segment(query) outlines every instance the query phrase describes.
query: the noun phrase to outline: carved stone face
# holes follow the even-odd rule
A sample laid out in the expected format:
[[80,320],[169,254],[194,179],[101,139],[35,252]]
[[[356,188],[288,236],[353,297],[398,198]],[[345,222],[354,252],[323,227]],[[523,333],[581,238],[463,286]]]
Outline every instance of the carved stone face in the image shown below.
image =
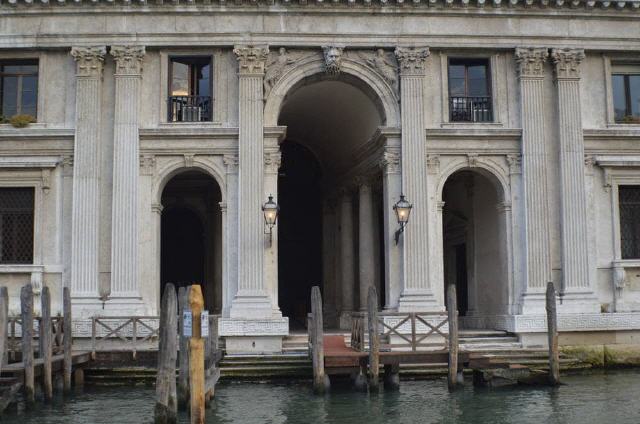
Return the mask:
[[342,55],[342,48],[334,46],[324,47],[324,55],[327,73],[336,74],[340,72],[341,59]]

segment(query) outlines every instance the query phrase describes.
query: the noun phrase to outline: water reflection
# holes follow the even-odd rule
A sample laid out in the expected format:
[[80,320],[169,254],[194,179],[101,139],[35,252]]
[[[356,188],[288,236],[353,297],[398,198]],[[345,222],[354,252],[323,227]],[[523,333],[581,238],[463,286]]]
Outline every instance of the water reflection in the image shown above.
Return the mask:
[[[444,380],[420,381],[403,381],[398,392],[382,391],[378,394],[352,392],[348,385],[334,384],[330,393],[324,396],[313,396],[310,383],[261,384],[257,383],[229,383],[219,385],[213,408],[207,411],[207,423],[269,423],[278,424],[311,423],[335,424],[354,423],[376,424],[383,423],[430,423],[555,424],[565,423],[594,424],[599,423],[640,424],[640,370],[625,370],[613,372],[564,377],[565,386],[557,388],[534,388],[474,389],[468,381],[465,389],[449,395]],[[152,422],[154,391],[151,387],[112,387],[108,388],[88,388],[84,393],[64,402],[60,396],[50,405],[39,404],[27,410],[14,411],[0,418],[0,422],[25,424],[82,423],[111,424]],[[181,414],[180,423],[189,423],[186,414]]]

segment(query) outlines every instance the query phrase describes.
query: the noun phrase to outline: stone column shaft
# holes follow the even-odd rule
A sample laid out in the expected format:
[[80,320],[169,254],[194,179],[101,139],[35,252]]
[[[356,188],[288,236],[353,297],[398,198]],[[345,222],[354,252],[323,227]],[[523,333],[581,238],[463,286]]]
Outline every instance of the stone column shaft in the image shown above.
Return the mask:
[[548,167],[545,143],[545,123],[544,86],[545,64],[548,54],[546,49],[519,49],[515,52],[519,67],[522,125],[523,129],[522,140],[522,158],[525,223],[525,268],[526,288],[525,297],[531,293],[543,293],[546,283],[551,279],[548,204],[546,175]]
[[115,98],[114,131],[112,223],[111,270],[111,287],[112,297],[139,297],[138,272],[138,187],[140,160],[139,155],[139,125],[138,121],[141,74],[145,48],[137,46],[112,46],[110,52],[116,61],[115,84]]
[[272,314],[272,305],[264,282],[264,251],[267,241],[264,232],[264,220],[261,210],[262,205],[266,199],[263,198],[264,160],[263,96],[263,86],[264,68],[269,48],[240,46],[234,49],[239,65],[239,185],[238,208],[239,213],[238,224],[238,290],[230,314],[232,318],[269,318]]
[[[264,273],[265,285],[270,294],[273,309],[279,313],[278,296],[278,229],[277,226],[272,229],[271,243],[267,242],[265,250],[265,269]],[[278,172],[281,162],[281,154],[276,140],[264,153],[265,170],[263,199],[268,199],[268,196],[273,196],[274,201],[278,204]]]
[[366,311],[367,307],[367,299],[369,288],[375,284],[375,269],[376,263],[375,259],[374,238],[373,232],[374,228],[373,196],[371,186],[368,181],[361,181],[359,188],[359,241],[358,246],[359,262],[359,306],[361,311]]
[[99,245],[99,216],[100,204],[99,181],[100,176],[101,122],[102,75],[104,57],[106,53],[106,47],[95,47],[91,48],[73,48],[71,53],[77,63],[76,88],[76,128],[74,146],[74,162],[73,182],[71,252],[71,292],[76,297],[90,297],[107,296],[108,293],[98,293],[99,285],[98,265]]
[[224,155],[223,162],[226,168],[226,205],[221,205],[224,226],[223,231],[225,238],[225,244],[224,248],[225,256],[224,260],[226,265],[223,280],[223,317],[228,318],[230,313],[232,302],[237,292],[238,274],[238,207],[238,157],[235,155]]
[[396,245],[394,240],[395,232],[398,226],[397,219],[393,211],[393,205],[398,200],[402,190],[402,180],[400,164],[400,145],[399,140],[394,140],[391,146],[386,147],[380,165],[383,171],[383,202],[384,224],[384,246],[385,274],[384,278],[385,290],[385,300],[384,305],[385,309],[397,309],[402,287],[402,244]]
[[424,86],[426,60],[429,55],[428,48],[399,48],[395,50],[400,66],[402,130],[402,177],[403,191],[406,197],[414,205],[406,231],[402,234],[404,246],[404,284],[399,306],[399,311],[422,311],[438,309],[431,288],[429,277],[429,261],[424,259],[428,256],[429,238],[428,215],[429,202],[427,180],[427,170],[424,162],[426,157]]
[[348,191],[342,194],[340,209],[340,248],[341,262],[340,277],[342,299],[341,306],[342,304],[341,329],[346,321],[350,322],[350,314],[353,310],[354,300],[354,287],[355,281],[354,258],[353,221],[353,208],[351,195]]
[[325,199],[323,207],[322,236],[322,251],[323,283],[323,298],[324,320],[328,325],[335,326],[336,310],[337,298],[336,294],[337,284],[337,274],[335,266],[335,258],[337,247],[335,238],[336,218],[336,214],[335,199]]

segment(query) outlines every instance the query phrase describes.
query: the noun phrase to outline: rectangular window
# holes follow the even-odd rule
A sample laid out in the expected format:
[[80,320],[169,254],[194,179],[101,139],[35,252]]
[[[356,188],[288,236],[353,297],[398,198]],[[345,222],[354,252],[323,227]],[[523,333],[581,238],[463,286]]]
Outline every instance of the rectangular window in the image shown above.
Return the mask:
[[30,188],[0,188],[0,264],[33,264],[34,213],[34,190],[31,186]]
[[619,196],[620,224],[621,247],[621,253],[622,259],[640,259],[640,186],[618,186]]
[[5,118],[9,118],[15,115],[25,114],[37,117],[37,113],[38,65],[38,60],[12,60],[10,61],[0,61],[0,114]]
[[211,56],[191,56],[187,57],[170,57],[170,68],[168,121],[173,122],[188,122],[211,121],[212,117],[212,93]]
[[640,123],[640,66],[634,65],[619,65],[613,67],[612,76],[613,101],[615,122],[620,123]]
[[454,122],[489,122],[493,121],[488,59],[450,59],[448,69],[449,97],[449,121]]

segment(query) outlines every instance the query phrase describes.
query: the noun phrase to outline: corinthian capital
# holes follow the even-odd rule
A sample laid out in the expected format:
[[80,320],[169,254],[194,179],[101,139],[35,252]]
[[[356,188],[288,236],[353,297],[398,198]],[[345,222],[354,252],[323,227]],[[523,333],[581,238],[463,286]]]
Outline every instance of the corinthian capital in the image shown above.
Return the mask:
[[235,46],[233,52],[236,54],[239,65],[239,74],[250,75],[264,75],[265,69],[265,64],[268,58],[269,50],[267,46]]
[[426,60],[429,56],[430,52],[428,47],[397,47],[395,50],[395,54],[398,61],[401,75],[424,75],[426,71],[425,68]]
[[142,65],[145,53],[145,46],[112,46],[109,53],[114,57],[116,64],[116,75],[140,75],[142,71]]
[[556,78],[560,79],[573,78],[580,78],[580,65],[585,57],[584,50],[582,49],[570,49],[553,49],[551,53],[551,57],[555,67]]
[[76,47],[72,48],[71,53],[77,64],[77,76],[90,77],[101,77],[103,68],[104,58],[106,54],[106,46],[101,46],[99,47]]
[[515,55],[516,61],[518,65],[518,70],[520,77],[543,77],[545,72],[544,65],[548,57],[548,50],[545,48],[516,48]]

